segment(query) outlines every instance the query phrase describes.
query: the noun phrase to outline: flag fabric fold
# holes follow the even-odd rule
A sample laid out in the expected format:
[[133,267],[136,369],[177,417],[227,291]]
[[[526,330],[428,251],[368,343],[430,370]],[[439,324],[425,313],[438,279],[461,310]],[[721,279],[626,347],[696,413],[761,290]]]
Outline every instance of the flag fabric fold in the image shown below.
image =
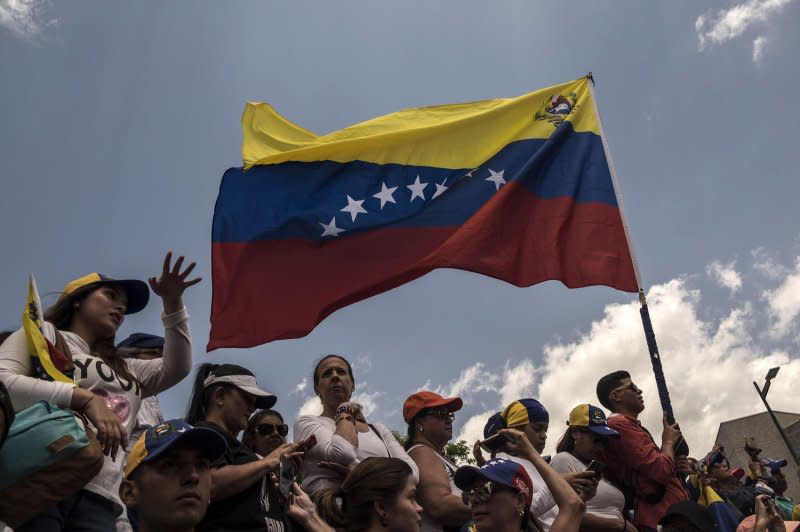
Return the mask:
[[223,177],[215,210],[212,234],[213,296],[209,350],[220,347],[248,347],[274,340],[304,336],[334,310],[403,284],[437,268],[457,268],[495,277],[522,287],[548,280],[559,280],[569,287],[604,285],[631,292],[638,290],[634,268],[587,78],[517,97],[406,110],[377,118],[320,137],[280,117],[269,105],[248,103],[242,119],[244,168],[229,169]]

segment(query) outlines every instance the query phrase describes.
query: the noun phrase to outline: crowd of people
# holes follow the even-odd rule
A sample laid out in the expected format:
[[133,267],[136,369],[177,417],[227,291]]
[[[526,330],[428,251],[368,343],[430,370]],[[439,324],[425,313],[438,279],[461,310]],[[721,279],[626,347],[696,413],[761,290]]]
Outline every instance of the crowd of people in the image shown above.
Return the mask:
[[[288,442],[289,426],[275,406],[279,398],[263,389],[250,369],[232,364],[200,364],[184,419],[165,420],[155,396],[190,375],[192,364],[192,342],[182,293],[200,279],[188,279],[194,266],[167,255],[159,276],[143,281],[114,279],[94,273],[69,282],[45,316],[42,334],[63,356],[57,367],[73,381],[48,378],[47,364],[33,354],[24,329],[0,337],[0,441],[27,437],[24,430],[15,431],[14,419],[42,400],[85,418],[103,456],[93,477],[60,500],[17,524],[13,508],[0,518],[15,523],[16,532],[43,531],[333,531],[516,531],[688,531],[735,530],[782,531],[800,511],[786,496],[785,462],[764,460],[753,440],[747,443],[752,462],[734,470],[720,447],[698,460],[681,454],[681,428],[664,420],[660,443],[637,419],[645,407],[641,391],[625,370],[600,377],[596,385],[597,400],[611,415],[591,403],[574,406],[552,460],[542,456],[551,423],[544,399],[519,398],[486,420],[483,439],[473,445],[474,464],[454,464],[445,452],[462,399],[425,391],[412,392],[401,407],[408,433],[402,444],[386,426],[366,416],[363,408],[352,399],[356,379],[351,365],[343,355],[324,355],[312,370],[314,390],[321,402],[322,414],[294,419],[293,442]],[[114,338],[125,316],[145,309],[151,290],[163,300],[163,335],[137,333],[117,343]],[[18,460],[0,450],[0,465]],[[16,487],[14,483],[0,490],[0,498]]]

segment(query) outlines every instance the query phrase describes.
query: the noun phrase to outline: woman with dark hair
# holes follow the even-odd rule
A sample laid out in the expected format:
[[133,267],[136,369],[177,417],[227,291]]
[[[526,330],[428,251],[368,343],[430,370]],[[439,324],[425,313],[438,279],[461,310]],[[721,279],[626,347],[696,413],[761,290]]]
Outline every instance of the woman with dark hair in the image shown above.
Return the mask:
[[[557,453],[550,462],[551,467],[560,473],[565,473],[585,471],[591,462],[600,459],[604,443],[610,438],[619,438],[619,433],[608,427],[604,413],[600,408],[589,404],[580,404],[571,411],[567,431],[557,445]],[[625,498],[623,493],[604,478],[601,473],[596,474],[599,480],[595,495],[586,501],[586,512],[582,521],[582,526],[593,531],[621,531],[636,532],[634,525],[624,519],[624,510]]]
[[343,356],[331,354],[324,357],[316,364],[313,373],[314,390],[320,398],[323,407],[321,415],[307,415],[298,417],[294,426],[294,437],[296,441],[302,441],[314,433],[317,443],[308,452],[303,463],[303,488],[312,495],[321,489],[340,485],[343,477],[340,471],[345,471],[369,456],[395,457],[405,461],[410,467],[416,480],[418,476],[417,466],[397,441],[389,429],[383,425],[367,423],[360,405],[351,401],[355,384],[351,365]]
[[302,453],[295,452],[296,445],[283,443],[262,458],[237,439],[238,434],[248,426],[249,418],[256,408],[268,409],[274,405],[277,399],[274,395],[260,389],[252,372],[238,365],[205,363],[198,367],[186,420],[191,425],[213,429],[225,437],[228,447],[224,455],[212,464],[212,485],[211,502],[201,523],[195,529],[199,531],[217,531],[234,530],[241,531],[292,530],[280,496],[272,482],[271,473],[278,472],[281,454],[290,458],[299,457]]
[[123,456],[117,456],[120,446],[125,447],[143,398],[154,395],[175,385],[189,373],[191,365],[191,343],[187,313],[182,301],[182,295],[186,288],[198,283],[200,279],[186,280],[194,266],[194,262],[181,272],[183,256],[172,265],[172,254],[167,253],[159,279],[149,278],[150,288],[162,298],[165,345],[163,358],[152,360],[126,360],[118,356],[114,347],[114,338],[125,316],[142,310],[150,299],[147,284],[137,280],[115,280],[94,272],[68,283],[54,306],[44,313],[43,332],[48,341],[65,353],[60,369],[66,376],[74,379],[74,383],[46,380],[48,376],[30,355],[24,330],[15,331],[0,347],[0,378],[7,387],[17,411],[42,400],[83,413],[92,424],[106,456],[101,470],[82,490],[50,508],[23,526],[17,528],[17,532],[61,530],[64,526],[87,531],[106,531],[115,529],[115,518],[123,509],[117,490],[122,476]]
[[411,469],[406,462],[395,458],[371,457],[365,459],[352,469],[339,488],[328,488],[321,490],[316,498],[319,512],[323,519],[338,529],[342,529],[348,532],[412,532],[419,531],[422,509],[416,501],[416,484]]
[[[454,475],[455,484],[462,490],[462,497],[472,513],[473,522],[466,530],[481,532],[536,532],[543,529],[530,512],[534,486],[530,476],[522,465],[512,460],[499,458],[490,460],[483,467],[461,466]],[[550,527],[550,532],[578,532],[585,505],[578,495],[562,477],[546,463],[523,432],[513,429],[503,429],[498,432],[506,439],[506,448],[515,455],[528,460],[536,469],[554,498],[559,509],[559,513]]]
[[458,467],[445,456],[445,445],[452,439],[454,414],[464,405],[459,397],[447,398],[429,391],[422,391],[413,394],[406,399],[403,409],[403,415],[408,425],[408,438],[405,446],[408,453],[418,466],[420,477],[418,488],[418,498],[423,509],[421,532],[442,532],[446,530],[457,530],[470,519],[470,511],[461,498],[461,490],[454,485],[453,476]]
[[286,443],[286,437],[288,433],[288,426],[286,425],[282,416],[279,412],[269,409],[256,411],[251,417],[242,439],[242,443],[247,446],[257,454],[262,457],[268,455],[277,448]]

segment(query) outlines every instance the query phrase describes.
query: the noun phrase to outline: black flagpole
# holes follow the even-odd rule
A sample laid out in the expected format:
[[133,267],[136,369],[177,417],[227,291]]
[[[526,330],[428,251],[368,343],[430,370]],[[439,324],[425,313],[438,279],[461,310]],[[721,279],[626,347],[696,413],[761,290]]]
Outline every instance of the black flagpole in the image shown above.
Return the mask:
[[[647,304],[641,281],[637,262],[635,258],[623,207],[622,198],[619,188],[606,137],[603,129],[596,98],[594,92],[594,79],[591,72],[586,76],[590,82],[589,86],[604,150],[609,168],[629,250],[633,264],[634,272],[639,289],[640,315],[648,348],[651,363],[656,382],[659,397],[662,409],[669,424],[675,424],[675,418],[666,382]],[[681,437],[674,447],[674,456],[688,455],[689,451],[686,441]]]

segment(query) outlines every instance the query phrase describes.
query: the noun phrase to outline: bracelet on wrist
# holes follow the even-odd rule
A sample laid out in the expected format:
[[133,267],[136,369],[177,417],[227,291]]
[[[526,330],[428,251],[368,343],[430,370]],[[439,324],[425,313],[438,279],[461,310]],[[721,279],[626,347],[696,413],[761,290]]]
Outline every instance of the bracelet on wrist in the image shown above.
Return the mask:
[[92,394],[92,396],[81,405],[77,410],[77,412],[81,413],[85,413],[86,410],[91,402],[91,401],[95,399],[96,395]]
[[338,414],[334,419],[335,423],[339,423],[338,422],[343,420],[347,420],[355,424],[355,420],[353,416],[351,414],[343,412],[343,413]]
[[352,416],[355,416],[355,412],[354,410],[350,405],[346,404],[342,404],[337,407],[336,412],[335,412],[337,416],[344,413],[348,414]]

